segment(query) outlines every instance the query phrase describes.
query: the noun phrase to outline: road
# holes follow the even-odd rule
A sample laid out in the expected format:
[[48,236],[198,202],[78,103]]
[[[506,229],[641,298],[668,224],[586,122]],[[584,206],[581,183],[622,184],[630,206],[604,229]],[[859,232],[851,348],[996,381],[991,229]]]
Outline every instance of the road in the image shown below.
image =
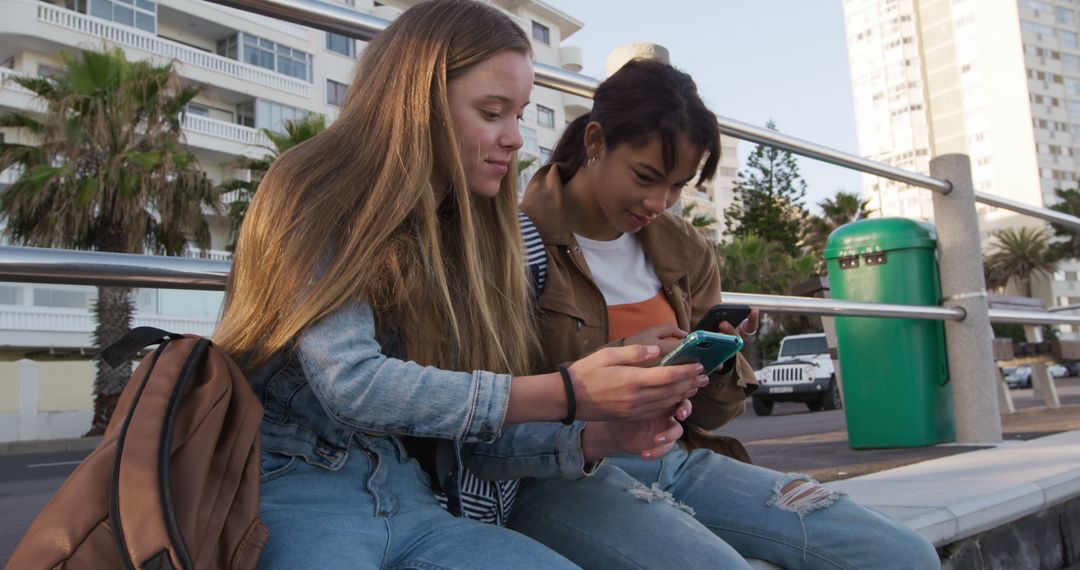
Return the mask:
[[[36,515],[88,451],[66,451],[64,452],[17,454],[0,457],[0,513],[4,514],[0,521],[0,566],[6,562],[18,541]],[[723,428],[720,433],[736,437],[744,442],[751,442],[847,430],[843,410],[816,412],[809,412],[804,404],[788,403],[777,403],[771,416],[759,417],[749,411]],[[1062,405],[1080,404],[1080,378],[1066,378],[1056,381]],[[1016,408],[1024,409],[1043,405],[1042,401],[1034,398],[1031,389],[1011,390]]]
[[25,530],[36,515],[45,505],[53,494],[89,451],[65,451],[63,452],[20,454],[0,456],[0,513],[4,514],[0,522],[0,565],[5,564]]

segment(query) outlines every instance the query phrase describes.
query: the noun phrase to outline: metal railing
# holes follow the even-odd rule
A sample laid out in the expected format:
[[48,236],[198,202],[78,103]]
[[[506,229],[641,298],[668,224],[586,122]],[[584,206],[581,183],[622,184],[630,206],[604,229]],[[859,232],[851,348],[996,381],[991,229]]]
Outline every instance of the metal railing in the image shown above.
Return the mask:
[[[220,291],[225,288],[231,262],[220,259],[220,252],[214,252],[215,259],[198,258],[199,252],[190,253],[193,257],[171,257],[10,246],[0,246],[0,279],[11,282],[104,286],[117,286]],[[827,317],[876,317],[947,321],[962,321],[966,311],[953,307],[908,305],[775,295],[736,293],[724,293],[725,301],[752,305],[768,313],[805,315]],[[990,309],[991,321],[1004,323],[1060,325],[1065,324],[1080,324],[1080,316],[1063,315],[1055,312],[1043,312]]]
[[[768,295],[725,294],[727,300],[752,304],[767,312],[825,316],[888,317],[945,321],[949,340],[950,375],[963,380],[953,383],[959,441],[973,442],[1001,440],[996,400],[988,399],[984,379],[994,369],[989,347],[989,322],[1080,325],[1080,317],[1057,313],[988,309],[981,277],[957,244],[966,240],[978,247],[978,233],[974,210],[975,201],[1079,229],[1080,219],[1058,212],[972,191],[967,157],[952,155],[932,160],[930,171],[945,175],[937,178],[880,163],[724,117],[717,117],[722,132],[733,137],[935,191],[935,212],[949,212],[935,217],[949,220],[948,232],[938,230],[942,257],[949,256],[953,265],[968,265],[962,268],[943,267],[942,287],[950,306],[916,306]],[[8,281],[222,290],[229,268],[229,262],[0,246],[0,279]],[[369,39],[390,24],[384,20],[340,6],[311,0],[211,0],[212,2],[364,40]],[[541,63],[535,63],[536,85],[590,98],[599,82],[593,78]],[[955,365],[974,346],[970,360],[986,360],[985,366]]]

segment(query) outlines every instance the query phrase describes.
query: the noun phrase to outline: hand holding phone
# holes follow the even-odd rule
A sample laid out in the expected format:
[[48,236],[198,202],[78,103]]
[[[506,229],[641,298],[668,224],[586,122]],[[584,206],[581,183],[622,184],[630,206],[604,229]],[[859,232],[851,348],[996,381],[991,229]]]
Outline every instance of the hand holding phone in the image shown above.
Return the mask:
[[699,330],[688,334],[679,345],[661,360],[660,366],[683,364],[695,362],[701,363],[705,370],[704,374],[709,375],[742,349],[743,343],[742,339],[737,336]]
[[718,331],[722,322],[727,322],[734,328],[738,327],[742,321],[748,318],[751,312],[751,307],[747,305],[722,303],[713,306],[702,318],[695,326],[693,330],[701,330],[713,332]]

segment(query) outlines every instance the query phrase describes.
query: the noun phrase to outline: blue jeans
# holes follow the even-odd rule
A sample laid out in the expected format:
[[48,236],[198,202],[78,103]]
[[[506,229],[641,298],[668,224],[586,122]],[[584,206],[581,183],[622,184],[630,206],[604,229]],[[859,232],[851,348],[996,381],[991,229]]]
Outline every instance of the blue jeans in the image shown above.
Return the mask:
[[260,514],[271,533],[259,563],[259,568],[312,568],[476,569],[485,568],[577,568],[574,564],[534,540],[507,529],[451,516],[435,500],[428,478],[415,460],[409,457],[397,439],[386,437],[354,437],[348,459],[337,471],[309,464],[300,457],[263,452],[262,465]]
[[800,487],[808,477],[784,474],[740,462],[707,450],[673,450],[659,460],[651,461],[625,456],[609,459],[594,476],[580,481],[528,480],[522,485],[509,526],[543,543],[586,568],[749,568],[745,558],[763,559],[788,569],[800,568],[887,569],[891,568],[932,569],[941,565],[932,544],[905,525],[813,483]]

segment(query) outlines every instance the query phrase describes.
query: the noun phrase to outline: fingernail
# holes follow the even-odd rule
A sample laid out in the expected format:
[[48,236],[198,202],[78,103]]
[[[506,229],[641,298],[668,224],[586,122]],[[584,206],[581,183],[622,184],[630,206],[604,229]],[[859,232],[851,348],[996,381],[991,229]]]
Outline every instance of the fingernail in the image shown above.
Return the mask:
[[644,452],[643,454],[643,458],[647,460],[651,460],[653,454],[650,452]]
[[658,346],[652,345],[650,345],[646,347],[647,353],[649,355],[655,355],[659,353],[660,349]]
[[665,436],[661,436],[657,438],[657,442],[660,444],[665,444],[668,442],[668,438]]
[[701,375],[697,377],[697,385],[701,387],[708,385],[709,381],[709,377],[702,375]]
[[695,367],[695,372],[700,375],[704,373],[704,369],[703,365],[699,364],[698,363]]

